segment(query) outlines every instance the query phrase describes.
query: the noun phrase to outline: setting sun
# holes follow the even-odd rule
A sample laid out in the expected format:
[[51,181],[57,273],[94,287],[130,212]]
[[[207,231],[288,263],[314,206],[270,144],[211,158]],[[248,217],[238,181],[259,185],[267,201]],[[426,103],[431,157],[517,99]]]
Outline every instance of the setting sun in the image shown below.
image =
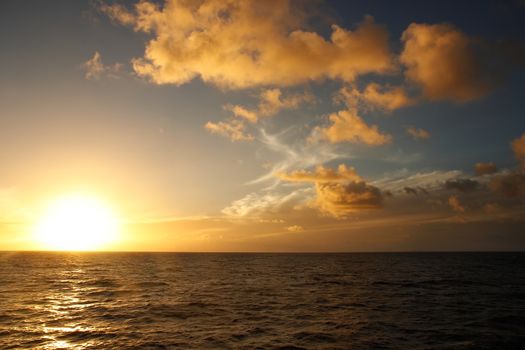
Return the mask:
[[49,206],[36,226],[34,231],[36,240],[46,249],[57,250],[95,250],[100,249],[116,239],[119,228],[118,220],[114,213],[101,201],[95,198],[84,196],[69,196],[58,199]]

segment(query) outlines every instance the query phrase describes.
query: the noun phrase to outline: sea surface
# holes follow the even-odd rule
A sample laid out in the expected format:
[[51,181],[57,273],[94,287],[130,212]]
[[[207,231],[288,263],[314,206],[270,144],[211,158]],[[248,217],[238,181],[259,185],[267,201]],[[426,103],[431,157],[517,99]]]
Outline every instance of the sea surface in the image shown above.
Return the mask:
[[0,349],[525,349],[525,253],[446,253],[260,254],[106,253],[6,253],[0,253]]

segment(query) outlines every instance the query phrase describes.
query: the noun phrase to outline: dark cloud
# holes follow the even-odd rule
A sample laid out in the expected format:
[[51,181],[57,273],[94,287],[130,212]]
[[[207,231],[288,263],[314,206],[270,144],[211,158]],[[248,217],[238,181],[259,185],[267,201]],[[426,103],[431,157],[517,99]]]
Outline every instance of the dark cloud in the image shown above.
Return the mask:
[[457,190],[461,192],[471,192],[476,190],[480,187],[480,183],[478,181],[469,179],[454,179],[452,180],[447,180],[445,183],[445,188],[449,190]]
[[489,188],[493,191],[497,193],[511,198],[525,196],[525,174],[515,172],[515,173],[500,175],[493,178],[489,184]]
[[403,189],[406,194],[418,195],[420,193],[424,194],[428,194],[428,191],[422,187],[417,187],[417,188],[405,186]]

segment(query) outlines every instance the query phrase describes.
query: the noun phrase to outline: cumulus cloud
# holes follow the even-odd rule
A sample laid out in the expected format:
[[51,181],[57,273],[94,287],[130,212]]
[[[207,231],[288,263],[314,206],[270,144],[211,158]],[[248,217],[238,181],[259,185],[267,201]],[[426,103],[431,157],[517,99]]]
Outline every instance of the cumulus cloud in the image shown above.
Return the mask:
[[383,201],[383,196],[380,190],[376,187],[368,184],[357,175],[354,169],[341,164],[336,171],[319,165],[314,172],[302,171],[295,171],[288,174],[276,174],[283,180],[295,182],[310,182],[315,185],[316,197],[310,204],[313,207],[317,208],[323,213],[336,218],[343,218],[350,214],[361,210],[381,208]]
[[500,62],[505,59],[503,52],[480,41],[470,37],[454,26],[449,24],[421,24],[413,23],[402,33],[402,40],[404,47],[399,60],[406,66],[405,76],[411,82],[421,87],[425,97],[431,100],[450,100],[458,102],[464,102],[484,96],[498,84],[506,73],[507,65]]
[[462,192],[471,192],[476,190],[480,187],[480,183],[477,181],[466,178],[464,179],[451,179],[446,181],[444,185],[446,189],[451,190],[456,190]]
[[498,170],[497,166],[493,163],[484,163],[480,162],[475,164],[474,168],[476,175],[480,176],[483,175],[487,175],[496,173]]
[[242,121],[236,120],[231,120],[227,121],[221,121],[216,123],[212,122],[208,122],[205,124],[205,128],[212,133],[221,135],[229,138],[233,141],[253,141],[254,137],[250,134],[245,132],[245,127]]
[[336,101],[343,101],[350,108],[358,107],[365,110],[377,110],[377,109],[389,112],[397,109],[415,104],[416,100],[408,96],[406,91],[403,87],[386,85],[385,87],[377,83],[370,83],[361,91],[354,86],[345,86],[339,90],[335,98]]
[[405,128],[406,132],[414,139],[416,140],[423,139],[427,139],[431,137],[430,133],[426,130],[420,128],[412,127],[414,126],[409,126]]
[[521,165],[521,170],[525,172],[525,132],[521,137],[512,141],[512,148],[516,157],[520,163]]
[[317,197],[313,204],[319,208],[323,212],[332,216],[340,218],[347,216],[347,215],[361,210],[381,208],[383,201],[383,196],[378,188],[367,184],[363,181],[355,181],[344,183],[318,182],[315,184]]
[[448,198],[448,203],[451,208],[458,213],[465,213],[465,209],[461,204],[457,196],[453,195]]
[[123,67],[121,63],[116,63],[113,65],[105,65],[102,61],[101,54],[97,51],[92,55],[94,56],[81,65],[85,72],[85,78],[89,80],[97,80],[104,76],[113,78],[117,78]]
[[319,126],[314,129],[310,140],[314,141],[319,139],[328,141],[332,143],[348,142],[353,143],[362,143],[371,146],[376,146],[388,144],[392,141],[392,136],[388,134],[380,132],[377,125],[369,125],[357,114],[355,110],[342,110],[329,116],[330,125],[325,127]]
[[137,3],[131,11],[119,5],[105,5],[101,9],[115,21],[133,27],[135,31],[145,32],[154,36],[146,45],[144,56],[133,60],[133,66],[136,73],[158,84],[184,84],[198,77],[204,81],[228,88],[244,88],[269,85],[288,86],[329,78],[352,82],[359,75],[370,73],[384,73],[392,71],[394,64],[389,48],[387,31],[368,17],[352,31],[333,24],[328,40],[317,32],[305,30],[310,14],[291,1],[282,0],[266,1],[251,0],[241,1],[206,0],[197,2],[177,0],[166,0],[163,5],[145,0]]

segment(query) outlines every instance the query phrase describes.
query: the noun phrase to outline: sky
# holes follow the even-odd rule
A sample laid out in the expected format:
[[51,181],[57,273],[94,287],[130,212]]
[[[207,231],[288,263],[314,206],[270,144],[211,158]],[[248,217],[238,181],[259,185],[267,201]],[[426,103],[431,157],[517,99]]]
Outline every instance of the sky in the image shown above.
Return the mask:
[[34,239],[34,226],[53,199],[73,192],[95,196],[112,208],[122,223],[121,237],[103,249],[153,251],[266,251],[270,252],[329,251],[408,251],[525,250],[525,192],[525,3],[521,1],[291,1],[176,0],[154,1],[19,1],[0,3],[0,160],[0,250],[29,250],[41,248]]

